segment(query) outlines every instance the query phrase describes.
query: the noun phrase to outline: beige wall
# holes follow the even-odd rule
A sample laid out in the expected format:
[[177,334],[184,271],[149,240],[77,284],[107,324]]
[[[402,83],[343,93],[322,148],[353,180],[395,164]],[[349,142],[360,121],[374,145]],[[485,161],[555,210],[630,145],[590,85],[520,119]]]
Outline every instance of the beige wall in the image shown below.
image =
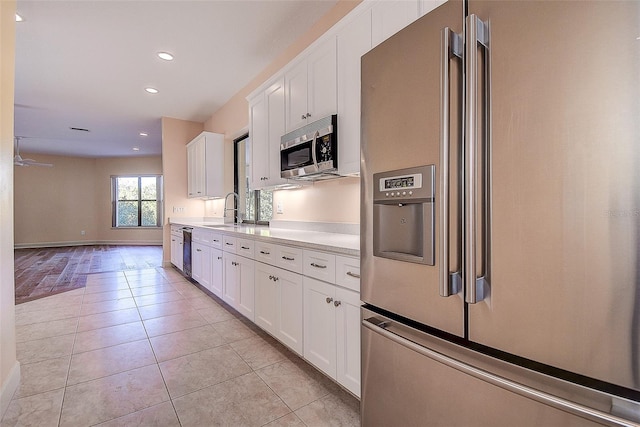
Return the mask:
[[[187,198],[187,165],[186,144],[203,131],[203,124],[200,123],[162,117],[162,164],[164,180],[164,209],[165,207],[163,242],[163,262],[168,265],[170,261],[170,228],[167,221],[171,218],[182,217],[203,217],[205,213],[204,202],[200,200]],[[184,212],[174,212],[174,208],[184,208]]]
[[[328,13],[257,76],[206,121],[204,125],[204,130],[225,134],[225,142],[230,146],[234,138],[239,137],[249,124],[247,96],[282,68],[359,4],[362,0],[340,0]],[[305,221],[338,222],[359,223],[359,179],[345,178],[329,182],[319,183],[303,189],[277,191],[274,196],[274,208],[276,200],[281,200],[285,207],[283,215],[274,215],[274,219]],[[207,202],[206,216],[221,216],[222,203],[218,201]],[[332,203],[336,196],[340,203]],[[230,147],[226,152],[232,152]]]
[[[282,190],[274,192],[274,198],[273,202],[274,210],[273,220],[280,220],[314,222],[331,222],[356,224],[360,222],[360,191],[359,178],[350,177],[318,182],[303,188],[291,190]],[[282,215],[275,212],[279,203],[282,207]]]
[[0,417],[1,419],[18,385],[20,377],[20,366],[16,357],[14,290],[13,207],[13,169],[12,160],[13,156],[14,88],[15,38],[15,1],[1,0],[0,5]]
[[23,157],[34,158],[41,162],[52,163],[54,167],[16,167],[14,187],[15,191],[15,245],[19,247],[71,244],[90,244],[94,243],[111,244],[159,244],[162,239],[162,231],[158,229],[111,229],[111,176],[125,174],[162,174],[162,161],[160,156],[121,158],[85,158],[22,153]]

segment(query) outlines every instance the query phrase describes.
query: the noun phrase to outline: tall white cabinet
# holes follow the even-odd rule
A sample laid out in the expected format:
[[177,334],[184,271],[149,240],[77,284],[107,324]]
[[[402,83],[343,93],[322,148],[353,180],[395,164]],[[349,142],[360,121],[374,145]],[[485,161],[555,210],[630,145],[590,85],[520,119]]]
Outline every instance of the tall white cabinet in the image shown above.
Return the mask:
[[267,89],[256,94],[249,100],[251,150],[251,189],[260,189],[285,183],[286,179],[280,178],[280,138],[285,132],[285,97],[284,76],[282,75],[273,79]]
[[337,112],[337,74],[336,41],[335,36],[329,38],[310,52],[307,57],[302,60],[292,68],[285,72],[285,84],[286,132],[291,131],[314,121]]
[[188,198],[215,198],[224,196],[224,135],[210,132],[203,132],[187,144],[187,166],[188,174],[187,176]]

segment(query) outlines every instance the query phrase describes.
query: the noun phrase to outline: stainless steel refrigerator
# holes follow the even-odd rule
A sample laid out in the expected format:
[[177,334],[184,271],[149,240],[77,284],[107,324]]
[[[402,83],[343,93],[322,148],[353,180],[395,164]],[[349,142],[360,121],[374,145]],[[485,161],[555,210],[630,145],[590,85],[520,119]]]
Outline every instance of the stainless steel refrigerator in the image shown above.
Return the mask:
[[361,283],[362,315],[362,425],[367,426],[496,426],[637,425],[640,421],[640,1],[477,1],[444,3],[362,57]]

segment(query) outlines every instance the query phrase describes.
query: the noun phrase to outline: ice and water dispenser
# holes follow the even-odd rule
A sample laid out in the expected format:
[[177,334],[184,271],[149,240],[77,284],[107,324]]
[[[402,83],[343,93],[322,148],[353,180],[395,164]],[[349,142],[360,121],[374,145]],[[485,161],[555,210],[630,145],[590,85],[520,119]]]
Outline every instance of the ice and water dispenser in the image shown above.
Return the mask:
[[415,263],[434,265],[435,202],[435,165],[430,165],[422,166],[378,173],[374,174],[373,217],[373,243],[375,256]]

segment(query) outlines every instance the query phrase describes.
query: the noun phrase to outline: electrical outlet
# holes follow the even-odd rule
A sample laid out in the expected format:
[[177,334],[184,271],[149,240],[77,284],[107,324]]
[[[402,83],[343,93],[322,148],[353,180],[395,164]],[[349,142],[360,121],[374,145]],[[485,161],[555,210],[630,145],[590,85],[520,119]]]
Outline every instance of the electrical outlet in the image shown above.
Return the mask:
[[173,213],[184,213],[185,211],[185,207],[173,207]]
[[277,203],[276,213],[279,214],[283,214],[283,205],[282,201],[279,200]]
[[81,230],[80,234],[84,236],[86,234],[85,231],[86,230]]

